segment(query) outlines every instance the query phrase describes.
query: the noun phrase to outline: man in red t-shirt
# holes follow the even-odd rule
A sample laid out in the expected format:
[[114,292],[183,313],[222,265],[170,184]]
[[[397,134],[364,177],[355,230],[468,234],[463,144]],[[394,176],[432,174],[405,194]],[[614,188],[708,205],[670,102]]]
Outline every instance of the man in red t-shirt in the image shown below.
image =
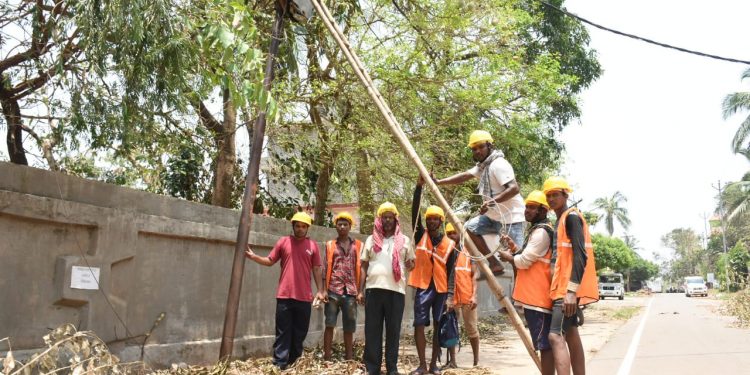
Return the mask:
[[271,266],[281,259],[281,270],[277,292],[275,339],[273,347],[273,364],[283,370],[303,354],[303,343],[308,331],[313,297],[310,277],[311,271],[314,276],[317,292],[316,297],[321,300],[325,299],[326,295],[322,282],[321,260],[317,243],[306,236],[312,220],[305,212],[299,212],[292,217],[293,235],[280,238],[275,245],[268,257],[261,257],[254,253],[248,244],[246,252],[247,257],[257,263],[266,266]]

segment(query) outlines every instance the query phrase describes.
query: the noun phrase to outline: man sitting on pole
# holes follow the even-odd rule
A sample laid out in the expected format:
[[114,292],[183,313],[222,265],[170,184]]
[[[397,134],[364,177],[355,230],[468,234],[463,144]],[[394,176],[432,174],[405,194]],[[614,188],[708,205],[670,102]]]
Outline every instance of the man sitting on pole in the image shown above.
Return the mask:
[[416,244],[416,256],[415,267],[409,276],[408,285],[415,288],[414,311],[414,334],[419,360],[419,367],[410,374],[416,375],[427,374],[425,327],[430,325],[430,316],[434,322],[431,359],[429,367],[429,374],[440,374],[440,369],[436,364],[440,353],[439,336],[437,332],[438,323],[444,311],[453,307],[454,282],[453,273],[455,262],[454,242],[442,233],[442,226],[445,219],[444,211],[439,206],[429,206],[424,213],[426,231],[419,216],[423,180],[420,176],[414,192],[412,207],[412,216],[415,223],[414,239]]
[[368,375],[380,375],[383,356],[383,330],[385,325],[385,358],[387,375],[398,375],[398,359],[399,341],[405,305],[406,281],[406,272],[414,268],[414,251],[409,242],[409,238],[401,233],[396,205],[386,201],[378,208],[374,225],[373,234],[367,238],[361,256],[361,271],[364,276],[362,284],[358,290],[357,301],[365,306],[365,344],[363,361]]
[[[524,205],[513,169],[500,150],[494,148],[493,139],[488,131],[476,130],[470,136],[468,146],[472,151],[476,166],[464,172],[441,179],[435,179],[435,183],[439,185],[459,184],[474,178],[479,178],[479,194],[483,200],[479,215],[466,222],[465,226],[467,233],[477,247],[485,256],[491,252],[484,236],[493,236],[493,243],[503,228],[507,227],[508,235],[517,243],[522,243],[524,227]],[[493,274],[500,275],[504,273],[504,268],[496,255],[488,258]]]
[[325,305],[325,311],[324,352],[323,356],[324,360],[331,360],[333,335],[337,320],[339,311],[341,311],[346,360],[353,360],[353,336],[356,329],[357,317],[357,306],[356,297],[360,282],[360,254],[362,247],[362,242],[351,238],[349,235],[354,218],[347,212],[341,212],[334,217],[334,222],[338,235],[337,239],[328,241],[326,245],[326,260],[324,264],[325,288],[328,298]]
[[316,242],[307,237],[307,233],[312,221],[311,217],[303,212],[298,212],[292,218],[293,235],[280,238],[267,257],[261,257],[254,253],[249,244],[245,253],[246,257],[260,265],[271,266],[281,259],[281,271],[276,296],[275,331],[275,341],[273,345],[273,364],[283,370],[294,363],[303,353],[303,343],[308,331],[310,319],[313,296],[311,288],[311,273],[313,274],[317,290],[316,299],[325,300],[326,296],[322,281],[321,261],[318,247]]

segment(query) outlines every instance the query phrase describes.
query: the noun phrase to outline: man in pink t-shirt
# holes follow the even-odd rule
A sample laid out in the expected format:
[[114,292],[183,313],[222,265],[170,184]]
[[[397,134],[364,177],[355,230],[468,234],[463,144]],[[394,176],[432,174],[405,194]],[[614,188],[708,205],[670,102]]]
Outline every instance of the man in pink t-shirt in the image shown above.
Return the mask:
[[313,298],[310,275],[313,274],[317,290],[316,297],[320,300],[324,300],[326,295],[322,282],[321,260],[317,243],[306,236],[312,221],[310,216],[303,212],[299,212],[292,217],[293,235],[280,238],[275,245],[268,257],[262,257],[255,254],[248,244],[246,252],[248,258],[261,265],[270,266],[274,265],[277,261],[281,260],[281,271],[276,295],[277,303],[276,307],[275,340],[273,347],[273,363],[282,370],[294,363],[303,353],[303,343],[308,331]]

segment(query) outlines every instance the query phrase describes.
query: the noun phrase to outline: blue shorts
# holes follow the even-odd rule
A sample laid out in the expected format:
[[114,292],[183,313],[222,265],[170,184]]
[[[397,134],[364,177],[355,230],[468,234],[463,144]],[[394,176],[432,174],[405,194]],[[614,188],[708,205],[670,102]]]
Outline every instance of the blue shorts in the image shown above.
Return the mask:
[[491,219],[485,215],[478,215],[478,216],[471,218],[465,225],[466,230],[478,235],[496,234],[500,234],[504,226],[505,226],[508,232],[507,234],[519,247],[523,245],[525,224],[524,222],[519,222],[506,225]]
[[465,223],[465,229],[477,235],[496,234],[500,233],[503,225],[499,222],[491,219],[485,215],[479,215],[472,218]]
[[552,318],[552,314],[530,309],[524,309],[524,315],[527,322],[534,348],[541,351],[551,349],[548,336],[549,336]]
[[335,327],[337,322],[339,309],[342,313],[342,318],[343,332],[350,333],[356,331],[357,315],[357,305],[355,296],[349,295],[341,295],[328,291],[328,301],[325,305],[324,313],[325,317],[325,327]]
[[442,315],[445,304],[447,300],[448,293],[438,293],[435,288],[434,282],[431,282],[427,289],[416,289],[414,305],[414,320],[413,325],[414,327],[423,326],[430,326],[430,308],[432,311],[432,319],[437,323]]

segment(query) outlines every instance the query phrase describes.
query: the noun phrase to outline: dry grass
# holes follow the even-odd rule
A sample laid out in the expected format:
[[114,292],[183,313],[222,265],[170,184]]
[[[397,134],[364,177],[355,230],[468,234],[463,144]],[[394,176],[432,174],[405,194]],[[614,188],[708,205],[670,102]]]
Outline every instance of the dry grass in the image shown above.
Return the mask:
[[[174,365],[169,369],[152,371],[143,362],[121,363],[117,357],[111,354],[105,343],[92,332],[84,331],[79,332],[69,323],[54,330],[44,338],[48,347],[31,356],[26,362],[15,361],[11,349],[2,363],[1,374],[6,375],[49,374],[142,374],[149,373],[159,375],[340,375],[356,375],[365,373],[363,365],[359,360],[363,356],[364,346],[360,341],[355,343],[353,362],[344,360],[344,344],[334,344],[332,361],[323,361],[322,356],[322,348],[318,347],[306,350],[302,357],[298,359],[292,367],[282,371],[272,364],[270,357],[254,358],[243,361],[222,362],[211,366],[182,366]],[[511,328],[503,316],[492,316],[479,319],[479,329],[483,341],[498,342],[502,340],[503,332]],[[448,369],[442,372],[447,375],[486,375],[492,373],[488,368],[478,367],[466,369]],[[402,353],[399,357],[399,364],[402,369],[412,369],[417,367],[419,363],[418,356]],[[402,348],[413,344],[413,337],[405,336],[401,342]],[[462,337],[462,341],[468,342],[467,337]],[[10,343],[7,338],[1,340],[6,342]]]
[[126,363],[121,363],[119,359],[110,353],[109,349],[103,341],[91,331],[79,331],[71,324],[64,324],[43,337],[46,347],[33,355],[25,362],[15,361],[10,341],[6,338],[0,341],[7,341],[9,348],[6,357],[2,363],[2,373],[8,375],[53,374],[57,373],[78,375],[87,374],[106,374],[145,373],[145,367],[142,362]]
[[737,325],[744,328],[750,327],[750,287],[730,295],[723,302],[722,311],[726,314],[734,316],[737,321]]

